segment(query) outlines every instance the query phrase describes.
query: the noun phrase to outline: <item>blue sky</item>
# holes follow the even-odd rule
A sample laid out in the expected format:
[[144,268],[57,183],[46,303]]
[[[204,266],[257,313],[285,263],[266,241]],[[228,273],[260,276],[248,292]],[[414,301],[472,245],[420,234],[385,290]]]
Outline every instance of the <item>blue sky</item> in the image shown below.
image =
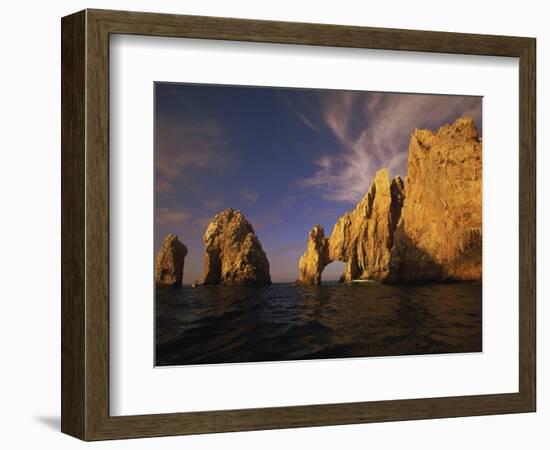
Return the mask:
[[[335,222],[345,212],[352,209],[368,190],[375,171],[387,166],[391,175],[406,175],[407,150],[410,134],[417,128],[435,129],[464,115],[473,117],[481,132],[481,97],[422,95],[345,91],[188,84],[155,83],[155,252],[159,249],[166,233],[175,233],[190,249],[185,261],[184,284],[202,277],[204,247],[202,239],[206,225],[216,213],[228,207],[241,210],[254,228],[270,261],[273,282],[294,281],[297,277],[297,263],[305,248],[308,232],[318,222],[329,235]],[[337,279],[342,272],[343,264],[332,263],[323,274],[323,280]]]

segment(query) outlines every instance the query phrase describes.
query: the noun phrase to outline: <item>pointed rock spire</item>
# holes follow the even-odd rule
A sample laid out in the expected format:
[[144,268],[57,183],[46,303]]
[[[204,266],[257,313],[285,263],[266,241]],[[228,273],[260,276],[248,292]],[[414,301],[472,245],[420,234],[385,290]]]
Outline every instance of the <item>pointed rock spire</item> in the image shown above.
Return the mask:
[[156,286],[181,286],[183,280],[184,260],[188,251],[186,246],[178,240],[178,237],[172,234],[168,234],[164,240],[161,248],[157,256],[156,265]]

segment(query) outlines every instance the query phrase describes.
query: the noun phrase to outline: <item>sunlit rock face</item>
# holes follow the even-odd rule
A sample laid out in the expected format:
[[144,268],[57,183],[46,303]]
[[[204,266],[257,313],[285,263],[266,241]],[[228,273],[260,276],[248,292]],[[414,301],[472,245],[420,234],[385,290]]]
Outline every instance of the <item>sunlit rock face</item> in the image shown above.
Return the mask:
[[473,119],[461,117],[452,124],[443,127],[436,133],[426,130],[415,130],[410,140],[405,195],[400,221],[395,232],[391,260],[392,271],[386,280],[393,282],[437,281],[450,280],[477,280],[482,278],[482,143]]
[[329,259],[342,261],[347,263],[341,281],[349,281],[363,279],[381,280],[386,277],[389,271],[390,254],[393,242],[393,232],[399,219],[403,197],[403,181],[398,177],[391,181],[386,168],[378,171],[368,192],[352,212],[347,213],[336,222],[329,240]]
[[399,219],[403,198],[403,183],[399,176],[390,181],[389,175],[386,169],[378,171],[369,190],[353,211],[347,213],[337,221],[329,238],[325,238],[323,228],[317,225],[310,231],[307,248],[299,263],[299,284],[320,284],[321,274],[325,266],[336,259],[347,263],[340,281],[349,281],[363,279],[383,280],[388,274],[390,269],[390,257],[393,241],[393,232]]
[[271,283],[269,268],[269,262],[251,225],[240,211],[229,208],[216,215],[208,226],[204,235],[205,251],[204,270],[201,283],[205,285],[258,285]]
[[299,262],[299,278],[297,281],[298,284],[309,285],[321,285],[321,274],[323,270],[331,261],[329,257],[329,245],[328,240],[325,236],[323,227],[319,225],[315,225],[310,232],[308,237],[307,248]]
[[306,250],[299,262],[299,284],[320,284],[323,268],[335,259],[347,263],[340,281],[348,281],[368,279],[396,283],[406,283],[424,281],[479,280],[482,276],[482,144],[473,119],[461,118],[450,125],[444,126],[436,133],[426,130],[415,130],[410,140],[406,183],[397,177],[390,181],[387,169],[378,171],[368,192],[352,211],[345,214],[336,222],[330,237],[325,237],[323,228],[317,225],[310,231]]
[[178,240],[178,237],[172,234],[168,234],[164,240],[161,248],[157,256],[155,277],[157,286],[181,286],[183,281],[184,261],[188,251],[186,246]]

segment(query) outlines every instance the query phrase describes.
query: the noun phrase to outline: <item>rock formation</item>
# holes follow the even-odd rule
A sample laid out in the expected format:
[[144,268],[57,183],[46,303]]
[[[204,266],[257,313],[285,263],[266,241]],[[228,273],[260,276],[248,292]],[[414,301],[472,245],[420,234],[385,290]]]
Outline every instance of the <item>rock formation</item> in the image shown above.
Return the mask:
[[397,282],[460,280],[474,280],[482,278],[482,143],[473,120],[469,118],[460,118],[451,125],[444,126],[436,133],[426,130],[416,130],[410,139],[405,196],[401,217],[394,236],[394,246],[392,250],[392,269],[387,281]]
[[184,260],[188,251],[186,246],[178,240],[178,237],[172,234],[168,234],[164,240],[161,248],[157,256],[156,265],[156,286],[181,286],[183,280]]
[[310,231],[307,248],[299,263],[299,284],[320,284],[321,274],[325,266],[335,260],[343,261],[347,265],[340,281],[349,281],[359,279],[367,279],[382,280],[388,275],[390,268],[390,257],[393,241],[393,232],[399,219],[403,200],[403,181],[398,177],[390,180],[387,169],[378,171],[369,190],[353,211],[347,213],[337,221],[329,238],[325,238],[323,228],[317,225]]
[[344,261],[346,265],[341,281],[366,279],[397,283],[424,281],[465,280],[481,279],[482,210],[481,205],[481,141],[473,119],[462,118],[434,133],[427,130],[415,130],[410,141],[406,184],[398,176],[391,181],[386,168],[378,171],[368,192],[353,211],[347,213],[336,222],[330,237],[325,237],[323,228],[317,225],[310,231],[306,250],[299,262],[299,284],[320,284],[322,271],[326,265],[335,260]]
[[246,220],[241,212],[229,208],[216,215],[208,226],[204,235],[205,251],[204,271],[201,284],[210,285],[254,285],[271,283],[268,260],[256,235],[251,224]]
[[329,256],[331,260],[338,260],[346,262],[345,270],[341,280],[346,281],[361,279],[381,280],[385,278],[389,272],[390,254],[393,242],[393,232],[400,215],[403,199],[403,182],[399,176],[390,181],[389,175],[386,169],[379,170],[368,192],[352,212],[347,213],[336,222],[329,240]]
[[319,225],[315,225],[312,229],[309,234],[306,251],[300,259],[299,264],[299,270],[300,274],[297,283],[307,285],[317,285],[321,284],[321,274],[325,266],[332,262],[329,256],[329,245],[328,240],[325,236],[323,227]]

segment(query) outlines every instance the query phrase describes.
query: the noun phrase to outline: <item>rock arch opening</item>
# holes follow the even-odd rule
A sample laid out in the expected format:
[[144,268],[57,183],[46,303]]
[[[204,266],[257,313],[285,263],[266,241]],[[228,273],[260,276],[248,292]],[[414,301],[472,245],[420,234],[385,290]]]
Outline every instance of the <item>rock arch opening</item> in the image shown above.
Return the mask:
[[322,282],[329,282],[340,281],[345,271],[346,263],[342,261],[335,260],[328,263],[322,271],[321,274],[321,278]]
[[331,261],[343,261],[346,267],[341,273],[341,281],[366,280],[383,280],[389,272],[390,255],[393,239],[393,232],[400,215],[403,198],[404,183],[398,176],[391,180],[386,168],[376,172],[375,178],[368,192],[352,211],[345,213],[334,225],[331,235],[327,237],[322,226],[316,224],[309,234],[306,250],[299,262],[299,284],[320,284],[322,271]]

